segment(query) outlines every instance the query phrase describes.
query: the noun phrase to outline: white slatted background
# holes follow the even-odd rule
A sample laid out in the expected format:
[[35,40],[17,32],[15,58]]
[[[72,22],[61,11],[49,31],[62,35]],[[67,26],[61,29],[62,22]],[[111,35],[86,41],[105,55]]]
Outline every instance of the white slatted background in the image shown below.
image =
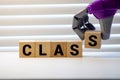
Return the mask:
[[[94,0],[0,0],[0,51],[3,52],[18,52],[19,47],[18,46],[19,40],[79,40],[79,39],[72,29],[72,20],[74,15],[87,7],[88,4]],[[115,15],[114,22],[112,28],[112,32],[110,40],[104,41],[102,41],[102,48],[99,50],[84,49],[84,52],[89,52],[89,51],[93,52],[97,51],[100,52],[104,51],[105,52],[120,52],[120,11],[117,11],[119,12]],[[90,15],[90,21],[96,26],[97,30],[100,30],[99,22],[98,21],[94,16]]]

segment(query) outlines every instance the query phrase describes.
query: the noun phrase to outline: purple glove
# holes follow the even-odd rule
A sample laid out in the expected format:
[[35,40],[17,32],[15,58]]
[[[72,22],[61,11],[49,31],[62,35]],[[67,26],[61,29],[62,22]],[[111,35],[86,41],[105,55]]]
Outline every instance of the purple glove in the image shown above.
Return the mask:
[[112,16],[114,16],[117,10],[120,9],[120,0],[96,0],[87,7],[88,11],[89,14],[93,14],[97,19],[101,19],[106,18]]

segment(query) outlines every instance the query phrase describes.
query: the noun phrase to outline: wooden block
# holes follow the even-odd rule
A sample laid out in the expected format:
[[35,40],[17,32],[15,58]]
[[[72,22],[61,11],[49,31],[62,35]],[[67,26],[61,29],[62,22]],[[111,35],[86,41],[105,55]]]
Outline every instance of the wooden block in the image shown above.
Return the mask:
[[51,41],[51,57],[66,57],[67,55],[67,45],[66,41]]
[[86,31],[85,34],[85,48],[94,48],[98,49],[101,48],[101,32],[99,31]]
[[51,45],[50,41],[46,40],[42,41],[44,40],[40,41],[42,40],[38,41],[36,41],[36,57],[40,57],[38,58],[45,57],[50,57],[50,56],[51,50],[50,52],[51,49],[51,47],[50,49]]
[[20,41],[19,44],[19,56],[22,58],[31,58],[35,57],[35,41]]
[[71,40],[67,41],[67,57],[82,57],[82,41],[78,40],[69,41]]

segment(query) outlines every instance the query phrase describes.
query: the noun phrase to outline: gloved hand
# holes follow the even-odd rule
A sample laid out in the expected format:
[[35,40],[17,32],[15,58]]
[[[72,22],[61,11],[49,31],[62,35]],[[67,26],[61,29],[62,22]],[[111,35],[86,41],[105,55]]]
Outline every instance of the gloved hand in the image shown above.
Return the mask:
[[106,40],[110,38],[111,28],[113,19],[115,14],[118,9],[120,9],[120,0],[93,0],[95,1],[91,3],[87,8],[89,14],[93,14],[99,21],[101,29],[101,38],[104,40]]
[[73,29],[79,37],[83,40],[84,40],[84,34],[86,30],[95,30],[95,28],[90,22],[89,24],[88,18],[89,20],[88,16],[88,12],[90,14],[92,14],[99,20],[101,29],[101,37],[104,41],[105,40],[109,39],[110,35],[112,22],[115,14],[118,9],[120,9],[120,0],[93,0],[95,1],[91,3],[87,8],[88,9],[86,9],[74,16],[73,25]]
[[116,12],[119,8],[120,10],[120,0],[94,0],[91,4],[87,6],[87,9],[89,14],[93,14],[97,19],[102,19],[110,17],[115,15]]

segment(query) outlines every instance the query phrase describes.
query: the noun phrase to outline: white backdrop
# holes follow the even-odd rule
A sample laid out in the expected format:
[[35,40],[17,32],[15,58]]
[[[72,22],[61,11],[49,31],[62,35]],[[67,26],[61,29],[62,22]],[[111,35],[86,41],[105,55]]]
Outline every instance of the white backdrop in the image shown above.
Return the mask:
[[[120,78],[120,41],[120,27],[120,11],[116,14],[113,23],[111,36],[110,40],[104,41],[102,41],[102,48],[100,49],[84,49],[83,47],[83,57],[81,58],[45,58],[39,59],[41,58],[23,59],[19,58],[19,51],[18,53],[19,48],[18,46],[19,40],[79,40],[79,39],[72,29],[72,20],[74,15],[84,9],[85,9],[88,4],[89,3],[93,1],[91,0],[0,0],[0,79],[24,79],[28,78],[30,79],[34,78],[38,79],[43,78]],[[97,19],[92,15],[90,15],[90,22],[92,22],[99,31],[100,27]]]

